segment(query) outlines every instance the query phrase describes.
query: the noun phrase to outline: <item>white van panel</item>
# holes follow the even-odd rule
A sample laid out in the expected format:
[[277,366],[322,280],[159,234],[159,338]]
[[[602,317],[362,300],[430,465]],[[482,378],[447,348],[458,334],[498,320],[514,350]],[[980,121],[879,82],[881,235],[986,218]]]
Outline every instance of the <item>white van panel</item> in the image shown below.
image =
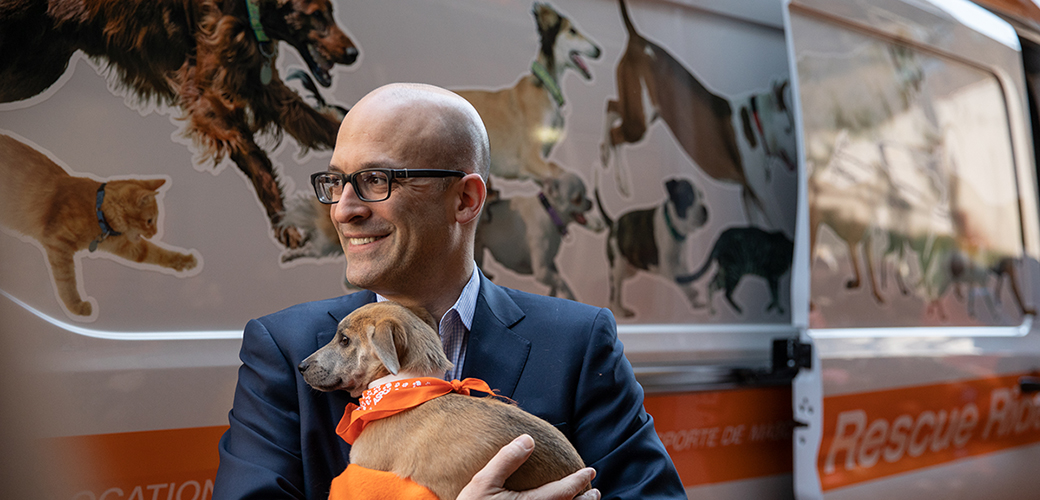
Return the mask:
[[[806,293],[809,304],[803,341],[813,343],[812,366],[798,374],[793,383],[795,430],[795,490],[798,498],[1030,498],[1035,494],[1016,468],[994,466],[1034,460],[1040,428],[1036,398],[1021,391],[1023,378],[1035,374],[1040,335],[1032,329],[1037,240],[1033,224],[1036,184],[1019,42],[1011,25],[967,2],[875,2],[811,1],[788,3],[787,25],[795,93],[803,176],[799,235],[802,251],[796,257],[796,292]],[[955,252],[978,256],[980,241],[1015,259],[1014,278],[1025,284],[1010,294],[997,288],[990,292],[989,270],[964,289],[960,260],[927,260],[948,240]],[[967,86],[953,99],[930,106],[929,72],[948,67],[952,72],[942,83],[955,83],[957,73],[984,84]],[[921,211],[933,210],[927,239],[883,247],[915,222],[915,211],[898,212],[921,201]],[[982,174],[962,184],[913,180],[914,174],[932,172],[941,180],[943,170],[958,175]],[[1007,114],[988,121],[981,115],[949,115],[949,102],[962,111],[973,106]],[[964,228],[998,204],[1000,214],[969,238]],[[906,93],[892,100],[884,83],[889,74]],[[943,139],[942,135],[963,125],[979,127],[975,133]],[[928,140],[928,130],[945,115],[954,117]],[[964,146],[989,148],[987,157]],[[821,194],[837,194],[828,208]],[[819,90],[829,78],[834,94]],[[983,198],[962,199],[977,188]],[[840,100],[841,93],[861,99],[848,101]],[[907,119],[922,105],[926,112]],[[819,180],[830,174],[825,191]],[[928,198],[934,188],[944,196]],[[887,289],[877,283],[888,276]],[[948,200],[952,211],[941,213]],[[887,267],[895,255],[895,271]],[[894,274],[903,292],[891,282]]]

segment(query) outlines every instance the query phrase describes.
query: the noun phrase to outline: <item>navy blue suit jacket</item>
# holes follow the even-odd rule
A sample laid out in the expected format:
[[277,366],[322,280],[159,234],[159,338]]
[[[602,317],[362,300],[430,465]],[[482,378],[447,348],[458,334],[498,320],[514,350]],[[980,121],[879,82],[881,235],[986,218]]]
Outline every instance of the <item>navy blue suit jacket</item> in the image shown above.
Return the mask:
[[[642,405],[644,396],[617,337],[614,319],[609,310],[499,287],[482,276],[462,377],[479,377],[527,410],[559,428],[572,442],[588,466],[598,470],[594,484],[606,498],[644,499],[687,498],[679,477]],[[331,480],[346,468],[350,447],[334,433],[351,397],[343,391],[323,393],[310,389],[296,368],[303,359],[332,339],[339,321],[356,308],[375,300],[374,294],[366,291],[333,299],[301,304],[247,323],[244,333],[238,384],[229,418],[230,427],[219,442],[220,462],[213,499],[327,498]]]

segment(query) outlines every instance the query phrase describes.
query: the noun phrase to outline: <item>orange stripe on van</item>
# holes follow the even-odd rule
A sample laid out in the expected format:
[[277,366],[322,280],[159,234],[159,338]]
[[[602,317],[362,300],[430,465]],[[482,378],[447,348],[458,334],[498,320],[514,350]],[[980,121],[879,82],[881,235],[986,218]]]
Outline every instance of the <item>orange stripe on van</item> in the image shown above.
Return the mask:
[[1018,385],[1020,375],[1013,375],[828,397],[824,398],[823,431],[817,465],[823,491],[829,490],[979,455],[995,452],[1040,441],[1040,401],[1034,396],[1021,394]]
[[686,487],[791,473],[793,466],[791,390],[789,386],[776,387],[672,394],[651,394],[646,396],[644,404],[646,411],[653,416],[656,428]]
[[[691,393],[647,395],[644,408],[655,418],[655,425],[686,486],[695,486],[792,472],[791,419],[791,388],[781,387]],[[65,460],[64,469],[75,478],[66,497],[76,500],[179,499],[209,500],[212,496],[212,484],[219,462],[217,443],[228,426],[207,427],[53,438],[51,443]]]
[[66,497],[77,500],[168,499],[186,499],[204,500],[212,497],[212,484],[219,462],[217,443],[228,426],[206,427],[52,438],[50,443],[59,455],[73,478],[65,487],[71,490]]
[[[655,425],[686,486],[704,485],[792,472],[791,417],[791,394],[789,386],[779,387],[690,393],[646,395],[645,409],[655,418]],[[53,438],[52,443],[67,462],[66,471],[80,471],[68,497],[80,500],[99,499],[115,500],[141,497],[145,499],[192,498],[203,500],[210,498],[218,463],[217,442],[228,426],[193,428]]]
[[[789,387],[767,388],[676,394],[647,395],[644,406],[655,419],[655,426],[687,487],[791,472],[791,393]],[[67,497],[76,500],[179,499],[209,500],[212,494],[212,484],[219,462],[217,443],[228,426],[207,427],[54,438],[52,444],[65,460],[65,471],[78,472]]]

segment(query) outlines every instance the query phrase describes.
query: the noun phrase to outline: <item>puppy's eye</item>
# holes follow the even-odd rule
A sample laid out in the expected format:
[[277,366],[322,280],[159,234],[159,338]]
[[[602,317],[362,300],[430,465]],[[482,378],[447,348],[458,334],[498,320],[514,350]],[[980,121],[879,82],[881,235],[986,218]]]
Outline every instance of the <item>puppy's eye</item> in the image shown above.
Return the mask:
[[340,346],[345,347],[347,347],[350,343],[350,337],[343,335],[341,335],[339,341]]

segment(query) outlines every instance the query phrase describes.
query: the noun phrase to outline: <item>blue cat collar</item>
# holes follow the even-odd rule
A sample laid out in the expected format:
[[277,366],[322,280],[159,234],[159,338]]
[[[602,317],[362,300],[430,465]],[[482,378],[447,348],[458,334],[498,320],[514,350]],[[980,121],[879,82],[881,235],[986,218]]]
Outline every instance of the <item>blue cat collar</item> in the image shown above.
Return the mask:
[[123,234],[114,230],[107,222],[102,210],[102,205],[105,195],[105,188],[107,183],[102,183],[97,190],[96,199],[96,216],[102,233],[90,243],[89,250],[92,252],[96,250],[99,243],[100,243],[110,236],[118,236]]

